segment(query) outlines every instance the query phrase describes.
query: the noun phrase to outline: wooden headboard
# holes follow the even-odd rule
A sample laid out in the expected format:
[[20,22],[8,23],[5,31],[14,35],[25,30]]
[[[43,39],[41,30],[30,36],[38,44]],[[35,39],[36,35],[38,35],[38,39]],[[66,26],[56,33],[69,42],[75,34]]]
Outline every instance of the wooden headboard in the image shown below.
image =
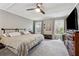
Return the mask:
[[10,28],[1,28],[2,32],[5,33],[6,33],[7,30],[12,30],[16,32],[20,32],[18,31],[23,30],[25,31],[27,29],[23,28],[12,28],[14,29]]

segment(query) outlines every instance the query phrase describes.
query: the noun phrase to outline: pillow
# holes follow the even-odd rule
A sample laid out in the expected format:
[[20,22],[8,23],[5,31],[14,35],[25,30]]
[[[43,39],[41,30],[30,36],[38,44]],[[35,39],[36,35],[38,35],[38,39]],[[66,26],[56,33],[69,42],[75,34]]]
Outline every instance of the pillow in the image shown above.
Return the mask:
[[7,34],[2,34],[2,36],[7,37]]
[[0,36],[0,40],[4,37],[11,37],[7,34],[9,33],[4,33],[6,34],[1,34]]
[[4,34],[1,35],[5,37],[10,37],[8,33],[6,33]]
[[10,37],[22,35],[21,34],[20,32],[11,32],[13,33],[9,33],[9,35]]
[[30,32],[28,31],[22,31],[21,34],[23,35],[30,34]]
[[21,31],[21,33],[20,31],[21,35],[25,35],[24,32]]
[[34,32],[30,31],[28,31],[32,34],[34,34]]

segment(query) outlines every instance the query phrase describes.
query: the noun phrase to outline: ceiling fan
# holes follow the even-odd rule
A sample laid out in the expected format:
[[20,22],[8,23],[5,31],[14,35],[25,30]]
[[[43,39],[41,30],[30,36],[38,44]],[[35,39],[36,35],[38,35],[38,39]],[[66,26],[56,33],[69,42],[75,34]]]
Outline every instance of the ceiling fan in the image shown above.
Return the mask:
[[40,13],[45,14],[45,11],[43,11],[43,4],[41,3],[36,3],[36,7],[34,8],[25,9],[28,11],[35,10],[38,12],[42,12]]

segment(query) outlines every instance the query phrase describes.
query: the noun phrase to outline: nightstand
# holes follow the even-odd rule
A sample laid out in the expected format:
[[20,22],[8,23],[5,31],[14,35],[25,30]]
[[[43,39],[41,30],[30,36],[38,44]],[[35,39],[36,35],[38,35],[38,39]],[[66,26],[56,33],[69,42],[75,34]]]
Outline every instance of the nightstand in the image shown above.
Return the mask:
[[44,38],[47,39],[52,39],[52,35],[44,35]]

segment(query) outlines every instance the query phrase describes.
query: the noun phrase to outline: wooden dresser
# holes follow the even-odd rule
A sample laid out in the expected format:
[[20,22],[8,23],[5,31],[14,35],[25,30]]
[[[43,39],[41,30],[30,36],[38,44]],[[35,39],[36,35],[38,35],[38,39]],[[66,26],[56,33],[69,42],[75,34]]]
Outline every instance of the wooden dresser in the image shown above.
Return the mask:
[[79,56],[79,32],[75,32],[71,34],[65,34],[64,37],[64,42],[68,50],[70,56]]

